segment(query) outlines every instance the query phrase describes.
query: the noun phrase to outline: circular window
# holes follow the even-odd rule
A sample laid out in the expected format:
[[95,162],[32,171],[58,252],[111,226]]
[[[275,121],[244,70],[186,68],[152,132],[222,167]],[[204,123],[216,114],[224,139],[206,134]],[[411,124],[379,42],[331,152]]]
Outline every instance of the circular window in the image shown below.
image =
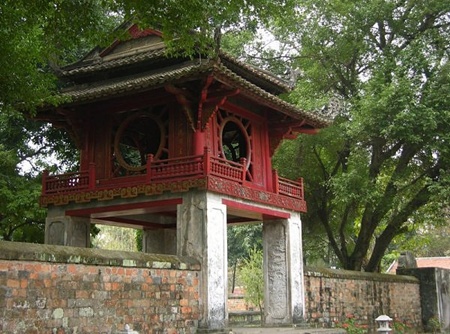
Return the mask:
[[247,133],[239,120],[233,117],[229,117],[224,119],[221,125],[221,150],[227,160],[230,160],[235,162],[239,162],[241,158],[247,158],[247,166],[249,165],[250,161],[249,139]]
[[148,113],[138,113],[128,117],[120,126],[117,131],[114,142],[114,152],[118,163],[124,168],[131,171],[143,171],[146,167],[147,156],[152,153],[156,159],[160,156],[165,145],[165,130],[163,125],[159,119]]

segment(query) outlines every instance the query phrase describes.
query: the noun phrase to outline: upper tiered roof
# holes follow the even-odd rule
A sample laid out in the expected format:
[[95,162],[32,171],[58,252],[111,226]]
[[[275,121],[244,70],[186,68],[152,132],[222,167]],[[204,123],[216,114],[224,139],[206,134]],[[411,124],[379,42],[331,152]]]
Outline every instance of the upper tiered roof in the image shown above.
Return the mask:
[[160,33],[154,30],[139,30],[136,25],[130,24],[127,28],[130,34],[131,38],[127,40],[119,40],[104,48],[96,48],[78,62],[64,68],[60,71],[60,77],[65,83],[65,88],[61,90],[62,95],[69,98],[71,104],[76,104],[105,99],[159,88],[169,84],[177,84],[197,80],[206,76],[210,76],[226,85],[239,90],[240,94],[269,108],[286,115],[294,120],[301,120],[307,123],[312,128],[322,128],[330,122],[321,115],[303,110],[281,99],[278,95],[290,91],[288,83],[268,72],[242,62],[223,52],[213,59],[199,55],[195,57],[169,56]]

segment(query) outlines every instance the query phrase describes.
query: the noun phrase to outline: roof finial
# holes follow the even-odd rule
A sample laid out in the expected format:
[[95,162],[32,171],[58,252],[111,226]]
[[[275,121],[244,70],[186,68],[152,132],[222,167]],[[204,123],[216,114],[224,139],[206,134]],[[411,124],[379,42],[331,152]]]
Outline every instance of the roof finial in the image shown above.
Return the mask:
[[219,55],[221,40],[222,35],[221,26],[219,23],[215,28],[214,31],[214,56],[216,59]]

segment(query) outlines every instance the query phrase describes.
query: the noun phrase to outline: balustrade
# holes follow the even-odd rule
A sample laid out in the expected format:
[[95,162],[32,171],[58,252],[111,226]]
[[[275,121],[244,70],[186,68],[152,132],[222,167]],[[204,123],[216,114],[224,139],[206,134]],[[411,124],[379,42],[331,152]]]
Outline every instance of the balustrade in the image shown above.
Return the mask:
[[[135,182],[145,182],[149,183],[156,182],[160,183],[204,177],[210,175],[241,184],[246,180],[246,160],[242,159],[239,163],[222,158],[212,156],[207,149],[203,155],[197,155],[179,158],[174,158],[162,160],[154,160],[153,156],[149,155],[147,161],[145,177],[140,178]],[[104,184],[96,184],[95,169],[95,164],[91,163],[88,171],[75,172],[58,175],[50,175],[46,170],[43,175],[43,195],[49,195],[57,193],[68,193],[81,191],[90,189],[106,187]],[[280,178],[274,170],[273,177],[273,182],[274,186],[272,191],[277,194],[296,198],[303,199],[303,180],[294,181],[281,177]],[[115,185],[111,179],[107,186]],[[119,177],[116,182],[120,184]]]

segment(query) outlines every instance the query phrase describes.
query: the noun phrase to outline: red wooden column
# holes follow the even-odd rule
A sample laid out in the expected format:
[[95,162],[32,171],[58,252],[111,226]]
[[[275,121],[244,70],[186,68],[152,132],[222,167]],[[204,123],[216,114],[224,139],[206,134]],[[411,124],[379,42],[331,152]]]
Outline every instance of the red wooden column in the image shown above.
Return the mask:
[[193,135],[193,150],[192,154],[195,155],[203,155],[204,153],[204,149],[206,145],[206,132],[200,130],[196,130]]
[[96,185],[96,165],[94,162],[90,162],[92,163],[89,163],[89,172],[88,170],[89,176],[89,189],[94,189]]

